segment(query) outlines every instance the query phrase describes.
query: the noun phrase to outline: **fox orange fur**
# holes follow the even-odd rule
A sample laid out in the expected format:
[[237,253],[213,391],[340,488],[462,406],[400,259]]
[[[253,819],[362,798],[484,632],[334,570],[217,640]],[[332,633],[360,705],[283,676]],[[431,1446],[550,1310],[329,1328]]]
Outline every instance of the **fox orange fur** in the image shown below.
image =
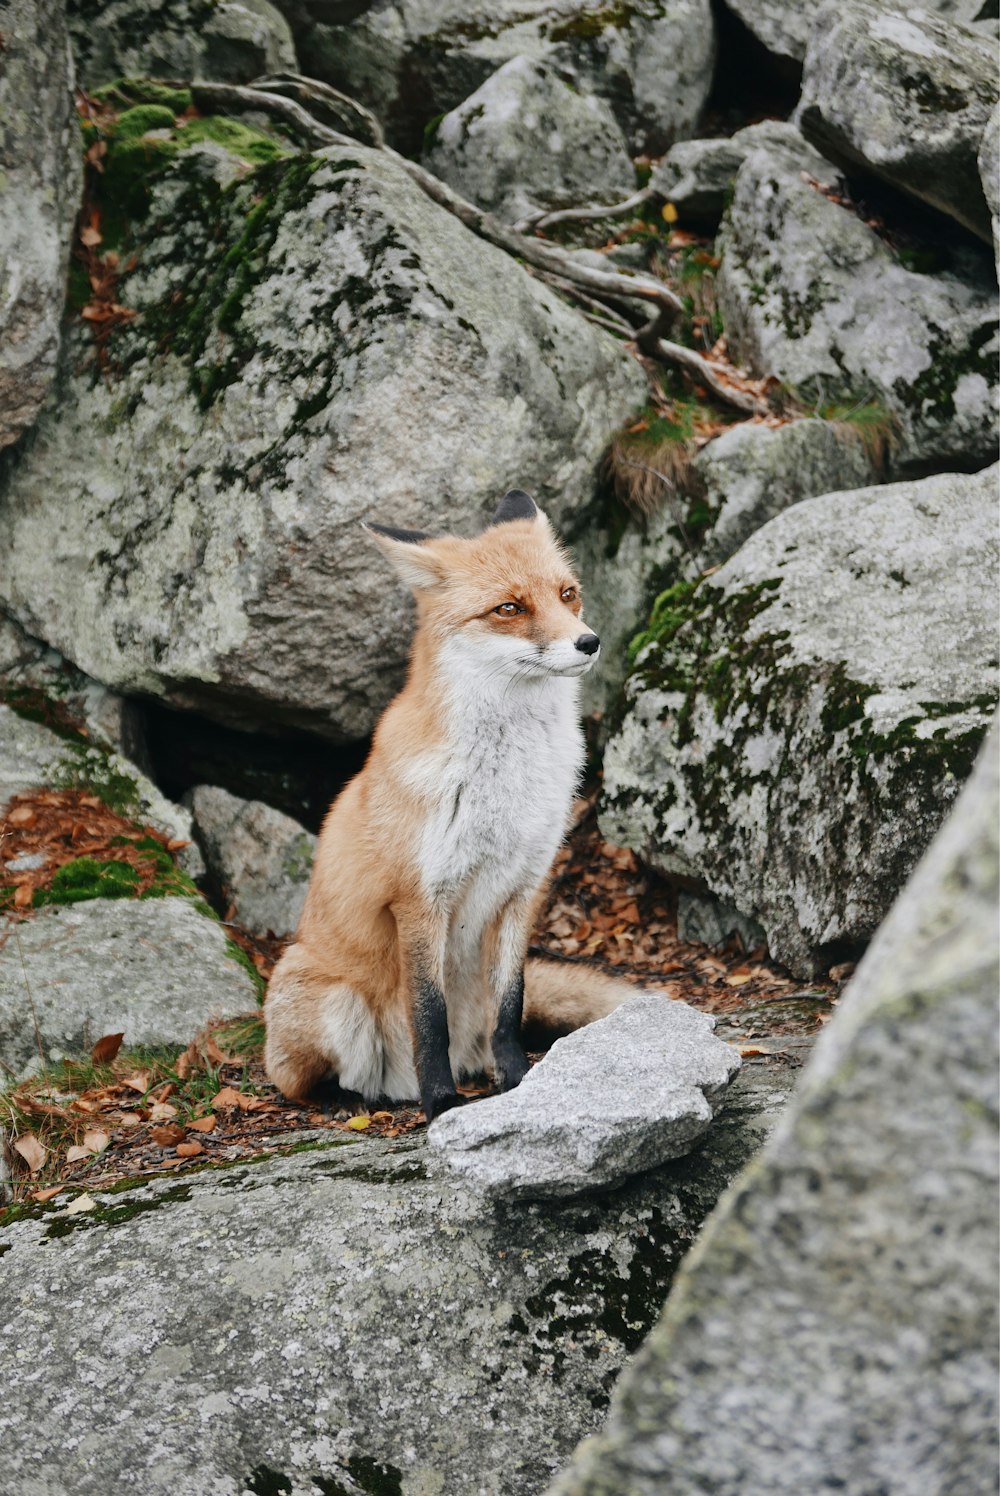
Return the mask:
[[366,528],[416,597],[417,623],[406,685],[379,722],[367,763],[333,803],[319,838],[311,884],[296,937],[275,968],[266,1003],[266,1068],[271,1079],[288,1097],[303,1098],[328,1081],[373,1100],[420,1100],[428,1120],[459,1101],[455,1082],[487,1070],[505,1090],[518,1084],[527,1068],[521,1035],[523,1018],[565,1031],[605,1015],[632,990],[593,971],[526,959],[529,936],[555,853],[566,832],[584,755],[577,705],[578,681],[598,658],[599,642],[583,622],[579,583],[546,518],[526,493],[507,493],[485,533],[473,539],[439,538],[372,525]]

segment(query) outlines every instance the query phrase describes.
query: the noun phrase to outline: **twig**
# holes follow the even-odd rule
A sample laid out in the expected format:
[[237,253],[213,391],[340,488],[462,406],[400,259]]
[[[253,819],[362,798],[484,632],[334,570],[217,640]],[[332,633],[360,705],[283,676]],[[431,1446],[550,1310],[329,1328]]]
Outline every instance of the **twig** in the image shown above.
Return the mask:
[[721,376],[726,372],[721,366],[714,364],[695,351],[677,343],[660,338],[652,344],[650,351],[661,360],[678,365],[694,375],[708,386],[722,400],[737,409],[752,414],[762,408],[762,402],[751,394],[725,382]]
[[540,231],[565,222],[587,222],[624,217],[641,207],[654,195],[648,185],[626,199],[610,205],[590,205],[557,210],[542,211],[529,215],[515,224],[515,230],[525,233]]

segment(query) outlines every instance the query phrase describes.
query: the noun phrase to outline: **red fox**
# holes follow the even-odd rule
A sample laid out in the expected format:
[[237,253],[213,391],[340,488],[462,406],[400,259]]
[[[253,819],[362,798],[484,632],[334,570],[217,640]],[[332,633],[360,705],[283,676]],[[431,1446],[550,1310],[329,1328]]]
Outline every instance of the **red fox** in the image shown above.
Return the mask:
[[326,1082],[374,1100],[420,1101],[428,1121],[461,1101],[455,1082],[488,1071],[505,1091],[517,1085],[529,1068],[522,1042],[522,1019],[565,1031],[607,1014],[633,991],[595,971],[525,958],[531,929],[556,851],[566,831],[584,757],[577,705],[578,681],[599,659],[600,641],[583,623],[580,585],[546,518],[526,493],[515,489],[504,495],[485,533],[473,539],[441,537],[368,523],[366,530],[416,596],[417,618],[407,682],[379,722],[366,765],[333,802],[319,838],[311,882],[296,938],[275,967],[265,1006],[267,1074],[286,1096],[302,1100]]

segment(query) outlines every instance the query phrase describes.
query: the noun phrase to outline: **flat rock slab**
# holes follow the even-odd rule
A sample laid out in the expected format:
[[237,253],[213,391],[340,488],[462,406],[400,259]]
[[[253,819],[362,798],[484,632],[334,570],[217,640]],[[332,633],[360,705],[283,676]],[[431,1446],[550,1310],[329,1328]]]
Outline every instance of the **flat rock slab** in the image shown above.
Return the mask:
[[536,1496],[580,1439],[603,1424],[611,1383],[655,1320],[673,1273],[715,1201],[770,1128],[796,1071],[748,1064],[731,1087],[726,1106],[696,1152],[601,1199],[492,1206],[454,1180],[428,1175],[423,1143],[362,1141],[153,1183],[98,1199],[97,1211],[66,1218],[64,1197],[0,1228],[0,1343],[4,1348],[4,1394],[0,1402],[0,1491],[26,1496],[237,1496],[259,1493],[399,1493],[403,1496]]
[[209,1018],[237,1016],[257,1007],[257,992],[250,975],[232,954],[222,927],[183,898],[141,900],[94,900],[70,906],[43,908],[27,919],[9,918],[0,922],[0,1060],[17,1072],[38,1055],[38,1039],[51,1060],[86,1051],[104,1034],[124,1032],[126,1045],[186,1044]]
[[713,1035],[714,1018],[652,992],[639,994],[607,1017],[559,1040],[515,1090],[444,1114],[429,1128],[429,1140],[462,1179],[493,1198],[542,1198],[571,1196],[617,1186],[629,1176],[685,1154],[706,1129],[741,1061],[736,1051]]

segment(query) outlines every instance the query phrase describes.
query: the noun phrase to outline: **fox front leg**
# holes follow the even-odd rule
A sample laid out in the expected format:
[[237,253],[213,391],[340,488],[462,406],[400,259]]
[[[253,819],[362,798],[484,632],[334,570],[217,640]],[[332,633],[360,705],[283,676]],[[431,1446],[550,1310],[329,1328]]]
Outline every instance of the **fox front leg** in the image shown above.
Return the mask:
[[524,969],[531,915],[531,903],[518,898],[505,908],[498,919],[488,946],[489,958],[487,976],[496,1016],[492,1044],[496,1080],[502,1091],[511,1090],[519,1084],[529,1068],[521,1037],[524,999]]
[[443,988],[444,953],[444,931],[437,931],[436,922],[432,922],[432,935],[428,940],[425,919],[423,933],[410,935],[404,922],[398,921],[413,1041],[414,1057],[421,1102],[428,1124],[443,1112],[462,1102],[456,1089],[450,1063],[448,1018]]

